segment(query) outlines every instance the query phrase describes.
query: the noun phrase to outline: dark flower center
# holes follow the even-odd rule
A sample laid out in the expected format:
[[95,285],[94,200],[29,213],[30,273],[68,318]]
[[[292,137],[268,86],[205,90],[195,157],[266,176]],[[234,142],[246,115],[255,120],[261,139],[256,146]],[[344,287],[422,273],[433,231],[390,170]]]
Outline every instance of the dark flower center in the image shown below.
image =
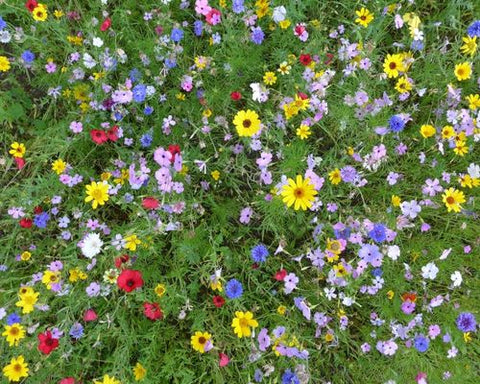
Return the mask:
[[248,128],[251,126],[251,121],[249,119],[245,119],[243,122],[243,127]]

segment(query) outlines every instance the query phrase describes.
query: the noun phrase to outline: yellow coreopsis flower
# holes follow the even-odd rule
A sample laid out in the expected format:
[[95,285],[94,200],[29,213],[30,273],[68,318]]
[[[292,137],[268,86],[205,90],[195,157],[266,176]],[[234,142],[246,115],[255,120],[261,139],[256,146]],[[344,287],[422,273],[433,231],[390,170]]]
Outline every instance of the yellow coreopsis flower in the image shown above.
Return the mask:
[[281,29],[286,29],[291,25],[291,21],[289,19],[285,19],[285,20],[279,22],[279,27],[280,25]]
[[359,17],[355,19],[355,22],[363,26],[363,27],[367,27],[374,18],[373,14],[367,9],[363,7],[361,9],[356,11],[356,15]]
[[161,297],[165,294],[166,290],[166,288],[164,284],[157,284],[157,285],[154,290],[154,291],[157,295],[157,296]]
[[42,283],[44,283],[47,288],[47,289],[51,290],[52,288],[52,284],[58,283],[60,280],[61,275],[59,271],[52,271],[48,270],[44,272],[42,279]]
[[420,129],[420,131],[421,135],[425,138],[428,138],[434,136],[436,132],[436,128],[431,125],[427,124],[428,125],[422,125]]
[[234,118],[233,123],[236,129],[239,136],[250,137],[257,133],[260,129],[261,122],[257,113],[255,111],[249,110],[242,110],[237,113]]
[[466,201],[465,196],[463,192],[455,189],[453,188],[448,188],[442,195],[442,200],[445,204],[449,213],[451,211],[457,212],[460,212],[461,208],[461,204],[465,202]]
[[22,325],[18,323],[15,323],[11,325],[5,325],[5,330],[2,334],[2,336],[5,336],[7,341],[8,342],[10,347],[14,346],[18,346],[20,340],[24,338],[25,336],[25,330]]
[[455,131],[452,125],[447,125],[443,127],[442,132],[442,139],[448,139],[454,136],[455,135]]
[[469,107],[471,110],[475,110],[480,107],[480,95],[478,94],[470,94],[470,95],[466,97],[466,99],[469,103]]
[[396,78],[399,76],[399,72],[404,72],[405,70],[403,62],[403,55],[399,54],[388,54],[384,61],[383,67],[385,74],[387,74],[388,78]]
[[212,336],[207,332],[200,332],[196,331],[195,334],[191,336],[191,344],[194,350],[198,351],[198,352],[202,353],[206,352],[205,348],[209,342]]
[[467,80],[471,78],[472,68],[470,63],[466,62],[455,65],[454,73],[458,81],[462,81]]
[[92,201],[92,208],[95,209],[100,205],[104,205],[109,199],[108,190],[109,192],[110,185],[104,181],[102,182],[98,182],[92,181],[91,184],[86,186],[87,197],[85,198],[85,202],[89,202]]
[[133,367],[133,372],[135,380],[136,381],[140,381],[144,379],[146,375],[147,371],[146,370],[140,362],[137,362],[134,368]]
[[0,56],[0,72],[7,72],[11,67],[10,62],[6,56]]
[[234,328],[234,333],[239,337],[237,338],[247,337],[251,336],[251,328],[255,328],[258,327],[258,323],[253,317],[253,313],[249,311],[245,312],[239,311],[235,311],[235,317],[232,321],[231,327]]
[[461,46],[461,50],[463,54],[469,55],[473,56],[476,53],[477,49],[477,44],[476,40],[477,38],[476,36],[472,37],[468,36],[462,38],[464,45]]
[[101,381],[94,380],[94,384],[122,384],[121,382],[114,377],[110,377],[110,376],[106,374]]
[[281,194],[283,197],[283,202],[289,207],[293,206],[295,210],[305,210],[309,209],[313,204],[315,198],[314,196],[318,194],[314,187],[309,178],[303,179],[302,175],[297,175],[296,180],[289,178],[287,184],[283,186]]
[[58,175],[62,174],[65,170],[68,164],[61,159],[56,159],[52,164],[52,170]]
[[215,170],[211,172],[211,175],[214,180],[217,181],[220,179],[220,172],[217,170]]
[[24,144],[22,143],[15,142],[11,144],[11,148],[9,152],[12,156],[19,158],[23,158],[25,154],[26,150],[26,148]]
[[404,93],[409,92],[412,88],[412,84],[411,84],[406,76],[403,76],[398,79],[396,84],[395,86],[395,90],[400,93]]
[[274,72],[268,71],[270,72],[266,72],[263,77],[263,82],[267,85],[273,85],[276,83],[277,79],[277,78]]
[[28,261],[31,257],[31,252],[27,251],[24,251],[20,256],[21,260],[24,261]]
[[6,365],[3,369],[3,373],[6,378],[11,382],[17,382],[24,378],[28,377],[29,370],[28,365],[25,361],[23,355],[19,355],[21,356],[11,358],[10,364]]
[[33,10],[32,13],[34,20],[39,21],[44,21],[46,20],[48,15],[46,5],[39,3],[38,4]]
[[20,300],[14,304],[18,307],[22,308],[22,314],[27,314],[33,312],[34,308],[34,306],[36,303],[38,299],[39,293],[34,291],[32,287],[27,287],[20,290],[24,291],[19,294]]
[[330,182],[334,185],[335,185],[339,184],[342,180],[341,174],[339,169],[337,168],[336,168],[328,174]]
[[137,247],[137,245],[141,244],[140,238],[139,240],[137,236],[138,235],[133,234],[124,238],[125,243],[124,248],[129,250],[132,251],[136,251]]
[[310,127],[307,125],[303,124],[302,123],[298,129],[297,127],[296,134],[296,135],[300,137],[301,140],[307,139],[311,134]]
[[391,198],[391,202],[394,207],[399,207],[401,203],[401,199],[400,197],[396,195],[392,195]]

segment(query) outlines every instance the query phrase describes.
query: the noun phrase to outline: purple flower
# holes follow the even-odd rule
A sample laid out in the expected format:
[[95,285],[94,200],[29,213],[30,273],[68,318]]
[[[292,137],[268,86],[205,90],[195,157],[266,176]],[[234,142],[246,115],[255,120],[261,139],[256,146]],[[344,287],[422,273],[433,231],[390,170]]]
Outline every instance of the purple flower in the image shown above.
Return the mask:
[[471,38],[476,37],[480,37],[480,20],[475,20],[469,27],[468,26],[467,33]]
[[409,300],[405,301],[404,301],[401,306],[401,310],[406,314],[411,314],[415,309],[415,303]]
[[86,288],[86,292],[89,297],[95,297],[99,295],[100,293],[100,286],[98,283],[94,282],[93,282]]
[[369,232],[369,237],[373,240],[378,243],[383,243],[386,239],[386,234],[385,227],[382,223],[379,223],[375,224],[373,229]]
[[359,257],[365,261],[366,262],[371,264],[376,267],[381,265],[382,255],[379,250],[378,246],[370,244],[364,244],[358,253]]
[[397,115],[395,115],[391,117],[389,121],[389,124],[391,131],[397,133],[403,131],[403,130],[405,126],[406,125],[404,120],[399,116]]
[[471,313],[467,312],[463,312],[457,317],[456,322],[457,328],[461,331],[465,333],[468,332],[474,332],[476,329],[476,321],[475,316]]
[[47,224],[50,219],[50,217],[48,213],[47,212],[43,212],[35,216],[33,222],[39,228],[46,228]]
[[265,35],[261,28],[262,27],[253,27],[252,30],[250,37],[251,37],[251,41],[258,45],[262,44],[262,43],[264,39]]
[[69,335],[73,338],[77,340],[81,338],[83,336],[84,330],[83,326],[79,323],[78,322],[73,324],[69,332]]
[[251,252],[251,256],[254,261],[254,262],[258,263],[265,262],[268,256],[269,256],[269,252],[266,246],[262,244],[259,244],[252,248]]
[[414,342],[414,346],[418,351],[422,353],[426,352],[429,346],[429,339],[422,335],[419,335],[415,337]]
[[343,181],[347,183],[351,183],[355,181],[358,177],[358,174],[354,167],[350,166],[345,166],[340,170],[341,176]]
[[296,287],[299,281],[299,278],[293,273],[289,273],[284,279],[285,289],[285,293],[288,294],[292,292]]
[[306,303],[304,298],[302,297],[297,297],[295,298],[294,299],[294,303],[296,307],[300,310],[305,318],[310,321],[311,317],[311,311],[307,304]]
[[241,283],[236,279],[232,279],[227,282],[227,283],[225,287],[225,291],[226,295],[229,299],[233,299],[241,297],[243,293],[243,287]]
[[270,338],[268,335],[268,330],[267,328],[263,328],[258,335],[257,341],[258,339],[259,347],[260,351],[266,351],[266,349],[270,346],[271,342]]
[[13,313],[9,315],[6,320],[7,321],[7,325],[11,326],[12,325],[16,323],[21,323],[21,318],[17,313]]
[[243,208],[240,214],[240,218],[239,221],[243,224],[247,224],[250,222],[253,211],[250,207],[247,207]]

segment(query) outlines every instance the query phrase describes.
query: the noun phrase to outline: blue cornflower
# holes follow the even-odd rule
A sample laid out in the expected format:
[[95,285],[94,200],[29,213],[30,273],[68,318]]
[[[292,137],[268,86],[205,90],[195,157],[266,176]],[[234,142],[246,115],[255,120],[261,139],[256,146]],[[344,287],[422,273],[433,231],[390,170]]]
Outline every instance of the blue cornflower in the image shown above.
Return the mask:
[[183,38],[184,34],[183,30],[177,28],[173,28],[171,34],[170,39],[175,42],[177,43],[181,41]]
[[476,321],[475,316],[471,313],[467,312],[463,312],[457,317],[456,322],[457,328],[461,331],[465,333],[468,332],[474,332],[476,329]]
[[263,378],[263,374],[262,370],[258,369],[256,369],[254,375],[254,380],[258,383],[262,382]]
[[469,27],[468,26],[467,33],[471,38],[476,37],[480,37],[480,20],[475,20]]
[[175,59],[167,59],[169,58],[165,59],[165,64],[167,67],[167,68],[171,69],[176,67],[176,63]]
[[237,280],[236,279],[232,279],[227,282],[227,283],[225,287],[225,291],[226,295],[229,299],[234,299],[242,296],[243,292],[243,287],[241,283]]
[[83,326],[79,323],[78,322],[73,324],[69,332],[69,335],[73,338],[77,340],[81,338],[83,336],[84,330]]
[[38,228],[46,228],[47,224],[50,219],[50,217],[48,213],[47,212],[43,212],[35,216],[33,222]]
[[265,262],[268,256],[269,256],[269,252],[266,246],[262,244],[258,244],[260,245],[257,245],[251,249],[251,256],[255,263]]
[[413,40],[410,48],[414,51],[419,51],[423,50],[424,46],[424,45],[423,41],[419,40]]
[[426,352],[429,346],[429,339],[422,335],[419,335],[415,337],[414,342],[414,347],[420,352]]
[[244,7],[244,0],[233,0],[232,7],[233,12],[238,14],[244,12],[245,8]]
[[300,382],[297,376],[289,369],[287,369],[282,376],[282,384],[300,384]]
[[200,36],[202,35],[203,29],[203,25],[202,21],[198,20],[197,20],[193,23],[194,29],[194,34],[199,37]]
[[146,97],[146,86],[143,84],[137,84],[132,90],[134,102],[135,101],[139,103],[140,103],[144,101]]
[[382,269],[380,268],[374,268],[371,272],[374,277],[381,277],[383,273]]
[[7,24],[0,15],[0,30],[3,30],[7,25]]
[[21,323],[21,318],[17,313],[13,313],[9,315],[6,320],[7,321],[7,325],[11,326],[12,325],[16,323]]
[[373,240],[378,243],[383,243],[386,239],[386,229],[384,225],[380,223],[376,223],[374,226],[373,231],[372,229],[369,233],[369,237]]
[[389,124],[391,131],[397,133],[403,131],[404,128],[406,124],[404,120],[399,116],[398,115],[394,115],[390,118],[389,123]]
[[142,76],[140,71],[136,68],[134,68],[130,71],[129,76],[132,81],[132,82],[136,82],[140,80]]
[[144,148],[148,148],[152,144],[153,138],[151,134],[149,133],[145,133],[140,139],[141,146]]
[[262,44],[262,43],[264,39],[265,35],[261,27],[254,27],[256,28],[252,28],[252,31],[250,37],[251,37],[251,41],[258,45]]
[[147,115],[147,116],[152,114],[154,110],[153,107],[149,106],[146,106],[144,109],[144,114]]

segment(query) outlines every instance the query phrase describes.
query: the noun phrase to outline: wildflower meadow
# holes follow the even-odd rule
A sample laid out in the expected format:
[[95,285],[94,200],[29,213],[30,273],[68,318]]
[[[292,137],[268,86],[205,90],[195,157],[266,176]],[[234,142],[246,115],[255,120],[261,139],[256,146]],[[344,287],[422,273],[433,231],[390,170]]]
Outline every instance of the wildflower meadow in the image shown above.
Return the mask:
[[476,0],[141,0],[0,0],[0,382],[43,384],[248,384],[252,383],[291,384],[480,384],[480,109],[480,2]]

